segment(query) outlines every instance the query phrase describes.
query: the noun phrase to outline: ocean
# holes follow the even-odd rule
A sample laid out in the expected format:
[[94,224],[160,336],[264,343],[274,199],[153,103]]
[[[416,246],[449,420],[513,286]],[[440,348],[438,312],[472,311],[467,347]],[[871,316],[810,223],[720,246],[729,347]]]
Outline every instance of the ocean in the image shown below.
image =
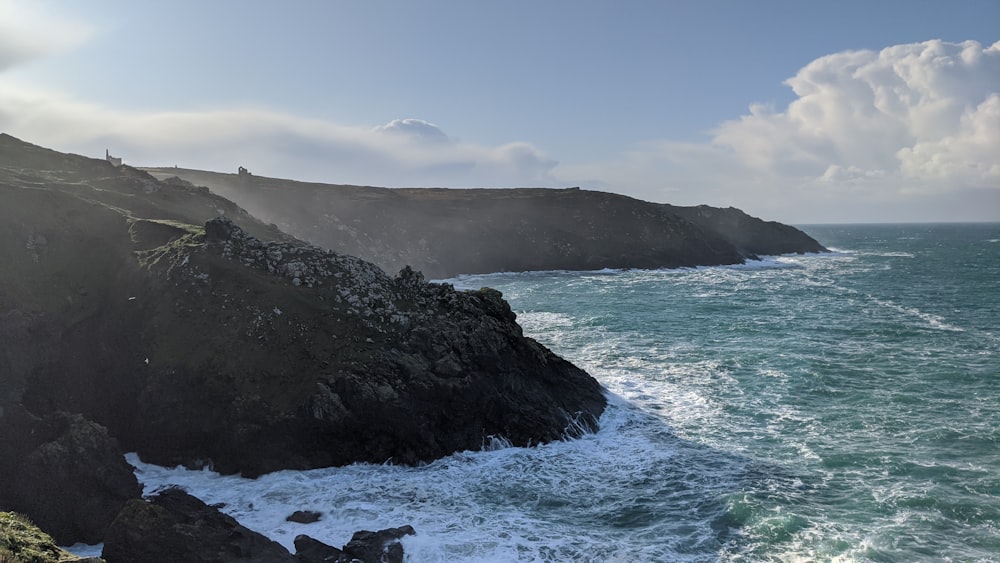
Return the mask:
[[[1000,561],[1000,224],[803,226],[832,253],[770,257],[740,266],[666,270],[510,273],[459,277],[448,282],[463,288],[494,287],[504,293],[527,334],[588,371],[606,387],[611,401],[597,434],[531,448],[513,448],[500,436],[484,437],[484,451],[459,453],[421,467],[369,465],[270,474],[255,480],[144,464],[129,455],[147,492],[178,484],[210,504],[219,503],[241,523],[291,548],[294,537],[302,532],[339,547],[357,530],[413,525],[418,534],[402,541],[410,562],[509,561]],[[306,525],[284,521],[296,509],[322,512],[321,521]]]

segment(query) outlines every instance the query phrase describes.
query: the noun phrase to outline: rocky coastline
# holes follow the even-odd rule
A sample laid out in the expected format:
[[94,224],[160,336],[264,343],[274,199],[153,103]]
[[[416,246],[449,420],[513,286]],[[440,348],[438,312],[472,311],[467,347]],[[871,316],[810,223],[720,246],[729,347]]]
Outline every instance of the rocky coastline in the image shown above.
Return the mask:
[[[0,512],[25,514],[2,520],[14,539],[0,546],[0,559],[18,561],[27,553],[23,535],[33,521],[59,545],[104,542],[106,561],[157,561],[155,553],[172,553],[190,561],[299,561],[402,560],[399,538],[415,531],[407,527],[359,533],[340,549],[303,536],[294,555],[180,490],[160,491],[146,499],[122,452],[134,451],[148,463],[202,467],[252,477],[283,469],[308,469],[360,462],[418,464],[464,450],[478,450],[496,438],[519,447],[571,438],[595,430],[607,402],[602,388],[591,376],[523,334],[513,311],[496,290],[457,291],[452,285],[426,282],[423,274],[404,263],[392,277],[372,262],[297,239],[212,191],[175,177],[158,180],[142,170],[44,149],[0,133],[0,363]],[[712,250],[719,260],[742,260],[761,245],[738,217],[713,234],[685,219],[678,239],[666,237],[666,246]],[[632,256],[644,255],[643,245],[658,235],[651,232],[631,241]],[[733,233],[750,238],[735,247]],[[70,559],[54,550],[51,561]]]

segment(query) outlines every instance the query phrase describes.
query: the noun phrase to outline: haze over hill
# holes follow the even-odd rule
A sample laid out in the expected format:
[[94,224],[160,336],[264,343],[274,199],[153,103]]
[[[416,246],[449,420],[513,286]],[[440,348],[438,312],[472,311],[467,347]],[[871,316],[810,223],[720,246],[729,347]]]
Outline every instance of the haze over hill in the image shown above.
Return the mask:
[[741,263],[759,255],[824,251],[821,244],[799,230],[779,223],[762,221],[733,208],[685,207],[645,202],[618,194],[576,189],[465,189],[421,188],[401,189],[309,183],[255,176],[249,173],[229,174],[174,168],[144,168],[159,179],[178,178],[209,189],[240,204],[255,216],[277,225],[281,230],[335,251],[362,257],[391,272],[409,265],[432,278],[504,271],[557,270],[593,270],[607,268],[664,268]]

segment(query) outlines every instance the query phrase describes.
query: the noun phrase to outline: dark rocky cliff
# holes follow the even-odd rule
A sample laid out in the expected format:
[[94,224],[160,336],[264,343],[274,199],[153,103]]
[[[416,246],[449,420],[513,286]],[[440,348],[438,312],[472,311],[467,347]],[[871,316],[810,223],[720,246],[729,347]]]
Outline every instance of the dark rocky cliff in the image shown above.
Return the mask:
[[172,168],[146,169],[160,178],[178,177],[216,192],[246,207],[253,214],[315,244],[372,261],[390,272],[409,265],[431,278],[445,278],[461,274],[558,269],[587,270],[606,268],[659,268],[740,263],[758,255],[825,251],[819,243],[796,228],[751,217],[738,210],[653,204],[617,194],[575,189],[399,189],[306,183],[247,175],[224,174]]
[[[86,420],[98,422],[125,450],[137,450],[145,460],[166,464],[213,464],[217,470],[253,475],[285,468],[307,468],[363,461],[413,463],[480,446],[492,436],[502,436],[517,445],[555,440],[594,428],[606,402],[595,379],[524,335],[500,293],[489,289],[467,292],[424,281],[421,275],[406,268],[393,278],[372,264],[306,244],[256,220],[228,200],[181,181],[161,182],[139,170],[52,151],[0,134],[0,445],[16,444],[19,455],[84,447],[86,439],[51,437],[53,446],[24,442],[10,416],[30,421],[64,412],[83,414],[79,427],[94,435]],[[8,479],[0,480],[0,505],[19,497]],[[32,460],[6,456],[2,467],[16,473]],[[113,489],[114,502],[122,503],[127,484]]]

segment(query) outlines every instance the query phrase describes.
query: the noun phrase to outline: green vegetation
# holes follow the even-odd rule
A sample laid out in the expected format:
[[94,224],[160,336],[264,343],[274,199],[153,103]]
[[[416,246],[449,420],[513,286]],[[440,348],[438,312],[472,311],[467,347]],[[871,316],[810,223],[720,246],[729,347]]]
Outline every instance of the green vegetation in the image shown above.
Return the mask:
[[67,563],[80,560],[80,558],[59,548],[51,537],[39,529],[25,516],[11,512],[0,512],[0,563]]

